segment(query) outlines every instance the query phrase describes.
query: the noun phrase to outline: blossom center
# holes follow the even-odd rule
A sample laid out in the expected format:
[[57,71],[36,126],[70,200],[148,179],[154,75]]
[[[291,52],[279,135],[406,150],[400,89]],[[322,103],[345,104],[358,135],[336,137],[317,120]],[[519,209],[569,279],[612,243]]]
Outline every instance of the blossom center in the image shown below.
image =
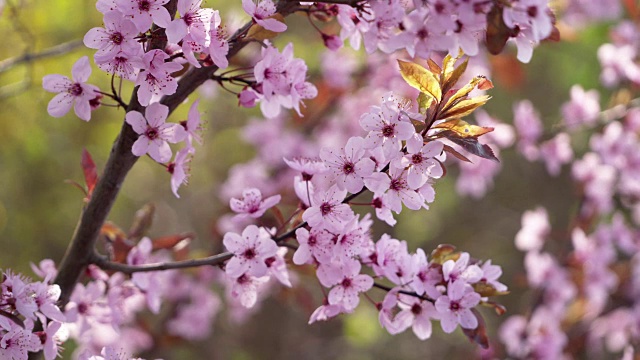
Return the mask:
[[143,1],[139,1],[139,5],[138,6],[141,11],[147,12],[150,10],[151,6],[150,2],[147,0],[141,0]]
[[402,190],[404,188],[403,183],[404,182],[400,179],[399,178],[391,180],[390,187],[391,190],[396,191]]
[[390,124],[383,126],[382,132],[383,136],[388,137],[392,137],[395,133],[395,126]]
[[249,248],[244,251],[242,255],[247,259],[252,259],[256,257],[256,253],[254,248]]
[[419,164],[423,162],[423,158],[422,154],[418,153],[417,154],[413,154],[411,159],[413,164]]
[[158,128],[148,128],[145,134],[150,140],[154,140],[158,138],[159,137],[159,133],[157,129]]
[[74,83],[69,89],[69,93],[74,96],[79,96],[83,93],[83,89],[80,83]]
[[320,207],[321,214],[324,216],[330,213],[332,209],[332,205],[328,203],[323,203]]
[[532,18],[536,18],[538,13],[538,8],[535,6],[531,6],[527,8],[527,15]]
[[341,284],[344,288],[348,288],[351,287],[352,283],[352,280],[349,278],[344,278]]
[[456,312],[460,310],[461,308],[460,304],[458,302],[454,301],[453,300],[450,304],[450,310],[454,312]]
[[353,163],[352,162],[348,162],[343,165],[343,170],[344,174],[348,175],[353,173],[355,171],[355,167]]
[[417,303],[412,305],[411,310],[412,313],[417,316],[417,315],[421,314],[422,310],[422,307],[418,304]]
[[119,45],[123,42],[124,38],[122,34],[120,32],[116,32],[111,34],[109,40],[114,44]]

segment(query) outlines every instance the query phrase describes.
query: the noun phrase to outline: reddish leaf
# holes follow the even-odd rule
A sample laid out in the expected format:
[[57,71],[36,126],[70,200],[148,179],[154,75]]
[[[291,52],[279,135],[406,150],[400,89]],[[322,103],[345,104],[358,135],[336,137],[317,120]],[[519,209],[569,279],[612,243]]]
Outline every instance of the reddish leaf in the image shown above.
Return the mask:
[[134,220],[129,231],[128,238],[136,242],[142,238],[146,233],[150,227],[152,223],[153,217],[155,210],[155,206],[150,203],[145,205],[135,213]]
[[443,136],[455,143],[459,145],[467,151],[477,156],[498,162],[500,161],[495,155],[492,150],[488,145],[480,143],[477,138],[461,138],[454,132],[447,130],[442,133],[442,137]]
[[468,329],[462,328],[464,334],[472,341],[480,345],[483,349],[487,349],[489,346],[489,341],[488,337],[486,333],[486,325],[484,320],[480,313],[473,307],[471,310],[478,321],[478,326],[474,329]]
[[101,229],[100,234],[106,238],[107,242],[111,248],[112,261],[120,263],[125,263],[128,254],[130,250],[134,245],[126,237],[126,233],[116,225],[110,222],[105,222]]
[[495,3],[487,15],[487,19],[486,42],[487,48],[491,54],[496,55],[502,52],[508,39],[513,35],[514,30],[510,28],[504,23],[503,16],[503,6]]
[[506,313],[507,310],[506,309],[503,305],[490,301],[480,303],[484,306],[490,307],[494,309],[494,310],[498,316],[501,316]]
[[153,246],[153,250],[166,249],[171,249],[182,241],[188,239],[194,238],[194,235],[191,233],[185,233],[183,234],[177,234],[156,238],[152,240]]
[[87,187],[87,193],[86,200],[90,199],[93,191],[98,180],[96,166],[89,152],[85,149],[83,149],[81,163]]
[[450,146],[445,144],[444,147],[444,151],[445,151],[451,154],[455,157],[462,161],[472,163],[472,161],[468,159],[468,158],[461,154],[453,148]]

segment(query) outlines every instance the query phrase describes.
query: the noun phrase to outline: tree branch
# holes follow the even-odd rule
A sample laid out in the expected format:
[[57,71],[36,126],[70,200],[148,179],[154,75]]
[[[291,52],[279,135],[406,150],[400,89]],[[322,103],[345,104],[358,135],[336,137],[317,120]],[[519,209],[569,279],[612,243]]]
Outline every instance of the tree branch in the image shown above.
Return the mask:
[[65,42],[36,53],[27,52],[20,56],[10,58],[0,61],[0,73],[4,72],[19,64],[31,62],[52,56],[61,55],[71,51],[83,45],[83,40],[72,40],[74,41]]
[[98,254],[94,254],[92,263],[105,270],[109,270],[122,272],[128,274],[139,272],[162,271],[174,269],[180,269],[204,266],[215,266],[220,265],[232,257],[233,253],[228,252],[223,253],[204,258],[172,262],[137,265],[131,265],[113,262]]

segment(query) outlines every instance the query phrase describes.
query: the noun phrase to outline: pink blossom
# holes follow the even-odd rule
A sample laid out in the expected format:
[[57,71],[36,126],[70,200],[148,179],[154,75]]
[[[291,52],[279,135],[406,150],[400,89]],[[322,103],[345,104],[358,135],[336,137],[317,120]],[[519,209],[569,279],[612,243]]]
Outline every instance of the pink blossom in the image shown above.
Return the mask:
[[442,274],[439,266],[430,264],[423,249],[418,248],[415,255],[413,255],[416,267],[413,281],[409,284],[418,295],[426,295],[432,299],[436,299],[441,295],[441,291],[439,290],[438,286],[443,280]]
[[229,67],[227,58],[229,50],[229,44],[225,37],[226,33],[221,25],[221,19],[217,10],[214,10],[210,22],[210,27],[209,34],[210,40],[208,50],[208,52],[215,65],[222,69]]
[[413,296],[401,295],[399,306],[402,310],[396,315],[394,321],[411,326],[414,333],[420,340],[425,340],[431,337],[432,329],[431,319],[439,319],[439,314],[432,303]]
[[123,79],[130,80],[135,80],[139,73],[137,66],[139,60],[137,56],[133,56],[124,52],[119,52],[116,54],[111,54],[95,55],[94,60],[99,68],[108,73],[119,76]]
[[164,5],[170,0],[115,0],[119,11],[126,15],[130,16],[138,31],[143,33],[150,29],[153,22],[164,28],[167,28],[171,21],[171,17]]
[[312,228],[325,229],[331,231],[340,232],[344,226],[344,223],[349,220],[354,216],[353,210],[346,204],[341,203],[346,195],[346,190],[339,190],[337,185],[332,185],[326,192],[318,191],[313,194],[312,202],[312,206],[307,209],[303,214],[303,220],[307,222]]
[[281,195],[276,195],[263,199],[260,190],[256,188],[250,188],[243,190],[241,199],[233,198],[230,201],[230,206],[232,211],[236,212],[240,216],[246,216],[254,218],[259,218],[270,208],[278,204],[281,198]]
[[[337,282],[331,285],[336,285],[330,290],[328,297],[329,304],[343,306],[345,310],[349,311],[355,309],[359,302],[359,293],[369,290],[373,285],[373,280],[370,276],[360,273],[361,266],[359,261],[347,261],[340,266],[339,269],[340,275]],[[322,284],[326,286],[330,284],[324,283]]]
[[125,118],[127,122],[139,136],[132,148],[132,153],[136,156],[141,156],[148,153],[156,162],[164,163],[170,160],[172,156],[172,152],[167,142],[176,143],[182,141],[186,137],[186,133],[183,127],[179,124],[165,123],[167,117],[169,113],[169,108],[159,103],[153,103],[146,108],[144,117],[141,113],[134,111],[128,112]]
[[457,260],[448,260],[443,263],[442,268],[443,276],[445,281],[449,281],[451,283],[460,279],[467,283],[476,283],[483,277],[483,273],[479,266],[474,264],[469,266],[470,257],[468,253],[462,252]]
[[191,160],[190,153],[188,148],[183,148],[177,152],[173,162],[172,162],[167,165],[167,170],[171,175],[171,188],[175,196],[179,199],[178,191],[179,187],[184,184],[186,185],[188,181],[189,171],[188,165]]
[[415,129],[409,118],[405,112],[399,109],[392,96],[388,96],[384,100],[380,107],[374,105],[369,112],[364,114],[360,119],[360,124],[364,130],[369,132],[364,142],[364,147],[368,148],[383,147],[383,152],[388,158],[393,151],[400,149],[402,140],[407,140],[415,134]]
[[0,321],[0,328],[6,331],[0,339],[0,358],[5,359],[17,360],[28,359],[29,355],[28,352],[37,352],[42,350],[42,344],[38,337],[33,332],[33,322],[31,322],[30,327],[24,328],[10,321]]
[[145,71],[140,71],[134,85],[139,86],[137,94],[140,105],[147,106],[150,104],[152,96],[169,95],[175,93],[177,86],[177,82],[170,74],[176,71],[182,69],[182,65],[172,62],[167,62],[169,55],[163,51],[159,50],[151,50],[143,55],[141,60],[134,62],[136,66]]
[[599,94],[596,90],[585,91],[580,85],[573,85],[570,92],[571,96],[571,100],[563,105],[561,110],[564,124],[571,130],[583,125],[592,126],[597,122],[600,111]]
[[335,181],[339,189],[345,189],[351,193],[356,193],[361,190],[364,184],[364,178],[368,177],[373,173],[375,165],[371,159],[365,157],[364,140],[359,137],[351,137],[344,148],[339,150],[335,149],[323,148],[320,152],[320,157],[328,168],[336,177]]
[[292,286],[288,270],[287,269],[285,258],[284,256],[287,254],[288,250],[286,247],[280,247],[275,255],[271,257],[265,258],[265,264],[268,268],[268,272],[272,275],[283,285],[288,287],[292,287]]
[[341,305],[332,305],[327,303],[319,307],[314,311],[310,317],[308,324],[314,323],[318,321],[325,321],[338,315],[342,313],[348,313],[352,312],[346,309]]
[[399,168],[408,168],[407,173],[407,182],[410,188],[416,189],[422,186],[430,178],[439,178],[444,174],[442,165],[434,158],[442,153],[443,149],[443,143],[436,141],[431,141],[425,145],[421,135],[415,133],[411,138],[406,141],[407,150],[408,154],[403,157],[395,159],[393,165]]
[[200,113],[197,109],[200,101],[198,98],[191,106],[189,110],[187,120],[185,121],[181,121],[180,123],[184,128],[187,134],[186,140],[188,149],[190,153],[196,152],[192,145],[194,140],[200,144],[202,144],[202,139],[199,133],[202,131],[201,118]]
[[209,23],[214,11],[215,10],[201,8],[202,0],[178,0],[177,7],[180,17],[172,21],[166,28],[166,33],[168,41],[172,43],[177,43],[183,39],[187,34],[191,34],[193,39],[201,39],[204,41]]
[[256,304],[257,300],[258,292],[263,285],[270,279],[266,276],[262,277],[254,277],[245,273],[234,279],[231,291],[232,297],[239,299],[242,306],[246,308],[252,308]]
[[517,248],[522,251],[540,250],[544,243],[545,239],[550,233],[551,229],[546,209],[542,207],[539,207],[534,210],[525,212],[522,217],[522,229],[516,234],[515,243]]
[[283,23],[270,17],[276,13],[276,8],[272,0],[260,0],[257,4],[252,0],[242,0],[242,6],[246,13],[253,17],[254,22],[268,30],[275,32],[284,32],[288,27]]
[[99,88],[93,85],[85,84],[91,74],[91,68],[87,56],[84,56],[74,63],[72,70],[72,80],[65,76],[59,75],[46,75],[43,79],[43,87],[46,91],[58,93],[49,103],[47,109],[50,116],[57,117],[61,117],[65,115],[73,105],[75,114],[82,120],[89,121],[91,116],[91,107],[90,102],[98,96]]
[[536,160],[539,157],[536,145],[543,133],[543,125],[539,117],[531,102],[527,100],[523,100],[514,105],[514,125],[518,134],[518,150],[530,161]]
[[318,230],[312,227],[311,231],[304,228],[296,229],[296,239],[299,244],[298,248],[293,256],[293,260],[294,264],[299,265],[316,261],[322,263],[326,263],[330,261],[333,252],[331,247],[334,236],[325,230]]
[[567,133],[559,133],[553,138],[545,142],[540,145],[540,153],[541,157],[545,163],[548,171],[550,175],[555,176],[560,175],[561,165],[570,163],[573,158],[573,151],[570,143],[571,139]]
[[448,288],[447,295],[443,295],[436,300],[435,307],[438,313],[443,331],[447,333],[453,332],[459,323],[462,328],[469,329],[475,329],[478,325],[477,319],[470,309],[479,304],[481,298],[479,294],[473,291],[472,287],[463,280],[457,280],[449,284]]
[[244,274],[252,276],[259,277],[266,275],[268,269],[265,263],[266,259],[275,255],[278,251],[278,247],[269,234],[264,228],[259,228],[254,225],[249,225],[243,230],[242,235],[230,232],[224,235],[223,242],[226,248],[235,255],[227,262],[225,269],[227,275],[233,278],[237,278]]
[[108,55],[115,56],[118,52],[123,52],[130,55],[138,55],[142,50],[140,43],[134,38],[139,34],[135,26],[130,20],[123,17],[121,13],[117,11],[110,11],[104,15],[103,19],[105,28],[95,27],[88,31],[84,37],[83,41],[86,46],[93,49],[98,49],[95,56]]

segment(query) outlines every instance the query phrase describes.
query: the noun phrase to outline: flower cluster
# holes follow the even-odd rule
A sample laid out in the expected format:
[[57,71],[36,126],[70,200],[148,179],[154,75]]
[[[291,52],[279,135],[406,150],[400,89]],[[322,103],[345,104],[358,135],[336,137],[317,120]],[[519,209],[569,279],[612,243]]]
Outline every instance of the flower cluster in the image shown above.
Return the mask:
[[[377,50],[390,53],[403,48],[413,57],[429,58],[432,52],[447,51],[453,54],[457,53],[459,48],[469,55],[478,54],[480,44],[490,28],[489,34],[502,38],[502,45],[490,51],[500,52],[508,38],[518,46],[518,59],[523,62],[528,62],[532,56],[533,48],[542,40],[551,36],[554,22],[553,16],[546,0],[516,0],[496,2],[479,0],[465,1],[421,1],[405,2],[398,0],[388,1],[376,0],[368,2],[358,9],[345,5],[334,5],[322,8],[326,13],[335,14],[341,27],[340,36],[342,40],[349,39],[351,46],[357,50],[363,42],[367,52],[372,53]],[[488,37],[490,46],[495,40]]]
[[[34,267],[37,272],[44,277],[43,281],[33,281],[21,275],[8,271],[2,272],[2,282],[0,286],[0,358],[7,359],[27,359],[30,352],[43,352],[45,360],[53,360],[59,355],[61,343],[67,340],[68,336],[67,329],[63,327],[67,319],[56,304],[61,294],[60,286],[50,283],[56,274],[49,261],[42,261],[40,268]],[[38,321],[42,326],[42,330],[36,330],[35,325]]]

